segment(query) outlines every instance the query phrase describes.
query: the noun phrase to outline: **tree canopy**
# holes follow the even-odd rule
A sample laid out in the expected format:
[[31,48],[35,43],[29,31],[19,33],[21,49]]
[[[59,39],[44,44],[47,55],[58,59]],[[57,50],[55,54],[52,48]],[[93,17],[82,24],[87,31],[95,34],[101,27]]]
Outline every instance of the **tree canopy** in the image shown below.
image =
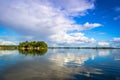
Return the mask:
[[21,48],[24,49],[43,49],[48,48],[47,44],[43,41],[33,41],[29,42],[28,41],[24,42],[21,42],[19,45],[20,50]]

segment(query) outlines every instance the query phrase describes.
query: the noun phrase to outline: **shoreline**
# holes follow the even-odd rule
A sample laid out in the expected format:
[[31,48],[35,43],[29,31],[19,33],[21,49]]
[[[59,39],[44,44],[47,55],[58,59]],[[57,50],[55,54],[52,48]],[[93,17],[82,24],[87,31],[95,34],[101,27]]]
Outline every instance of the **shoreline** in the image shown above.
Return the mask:
[[[120,48],[112,47],[48,47],[48,49],[120,49]],[[17,45],[0,45],[0,50],[18,50],[19,48],[19,46]],[[29,51],[29,48],[28,49]]]

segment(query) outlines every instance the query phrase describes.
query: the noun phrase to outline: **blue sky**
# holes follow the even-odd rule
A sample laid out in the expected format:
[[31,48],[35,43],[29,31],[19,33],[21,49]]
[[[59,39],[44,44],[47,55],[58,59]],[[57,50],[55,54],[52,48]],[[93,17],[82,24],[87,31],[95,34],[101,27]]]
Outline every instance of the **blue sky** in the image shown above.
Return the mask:
[[31,40],[29,41],[38,40],[42,40],[47,42],[49,46],[105,46],[120,47],[120,0],[65,0],[33,0],[18,0],[20,1],[14,0],[1,0],[0,15],[0,44],[7,44],[5,45],[12,44],[17,44],[22,41]]

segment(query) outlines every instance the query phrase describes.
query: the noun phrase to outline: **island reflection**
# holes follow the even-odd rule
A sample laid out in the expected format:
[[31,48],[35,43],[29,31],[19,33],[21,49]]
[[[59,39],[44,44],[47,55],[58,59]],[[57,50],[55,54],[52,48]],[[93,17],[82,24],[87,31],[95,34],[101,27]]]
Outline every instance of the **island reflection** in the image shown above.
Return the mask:
[[[34,80],[32,79],[39,80],[81,80],[79,79],[84,80],[107,80],[105,79],[112,80],[116,80],[112,78],[119,77],[119,68],[116,67],[120,67],[119,63],[115,63],[119,60],[119,54],[120,50],[96,50],[76,49],[49,49],[47,53],[47,55],[40,57],[42,56],[31,56],[33,52],[26,52],[26,54],[22,55],[18,55],[14,57],[11,58],[15,60],[15,61],[19,60],[19,61],[7,68],[1,75],[0,80]],[[114,77],[111,77],[111,73],[112,74],[114,74]],[[7,58],[7,62],[11,60]],[[29,56],[24,56],[24,55],[28,55]],[[110,76],[110,77],[106,77],[106,76]],[[115,71],[115,72],[113,71],[114,69]],[[116,57],[116,61],[115,59]],[[111,63],[112,61],[112,65]],[[109,69],[109,73],[108,71]],[[118,74],[116,74],[117,72]],[[8,56],[9,58],[9,55]]]
[[19,53],[25,55],[40,56],[42,56],[46,54],[48,49],[46,48],[44,49],[19,49]]

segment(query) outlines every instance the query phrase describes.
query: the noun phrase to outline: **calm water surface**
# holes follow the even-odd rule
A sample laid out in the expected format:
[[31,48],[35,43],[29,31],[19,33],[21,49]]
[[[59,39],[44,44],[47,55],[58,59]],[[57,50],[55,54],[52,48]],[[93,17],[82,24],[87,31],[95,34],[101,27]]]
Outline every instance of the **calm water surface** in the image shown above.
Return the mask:
[[49,49],[46,54],[39,55],[34,52],[23,52],[16,50],[0,50],[0,80],[120,80],[120,50],[105,50],[99,49],[101,50],[85,49]]

